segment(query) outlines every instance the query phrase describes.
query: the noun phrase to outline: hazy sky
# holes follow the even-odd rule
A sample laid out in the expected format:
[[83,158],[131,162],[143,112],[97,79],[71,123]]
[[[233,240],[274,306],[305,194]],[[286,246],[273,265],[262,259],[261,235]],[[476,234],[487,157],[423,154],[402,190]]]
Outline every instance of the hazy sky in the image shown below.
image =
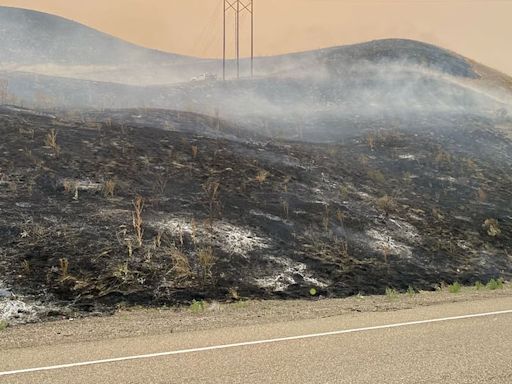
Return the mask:
[[[364,41],[388,37],[412,38],[440,45],[512,75],[512,0],[296,0],[255,0],[255,27],[256,51],[257,55],[268,55]],[[221,55],[222,0],[0,0],[0,4],[35,9],[67,17],[135,43],[149,47],[183,54],[212,57]]]

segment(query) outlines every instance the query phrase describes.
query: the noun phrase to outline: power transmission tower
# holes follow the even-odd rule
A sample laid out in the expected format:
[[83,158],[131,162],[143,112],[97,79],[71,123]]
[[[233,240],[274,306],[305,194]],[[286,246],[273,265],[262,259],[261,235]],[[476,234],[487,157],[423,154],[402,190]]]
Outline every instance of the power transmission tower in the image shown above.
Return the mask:
[[237,78],[238,80],[240,77],[240,15],[244,12],[249,12],[251,19],[250,33],[251,41],[250,45],[251,55],[250,63],[251,67],[251,77],[253,77],[254,71],[254,0],[224,0],[223,33],[223,80],[226,80],[226,39],[227,33],[226,29],[227,17],[233,10],[235,17],[235,33]]

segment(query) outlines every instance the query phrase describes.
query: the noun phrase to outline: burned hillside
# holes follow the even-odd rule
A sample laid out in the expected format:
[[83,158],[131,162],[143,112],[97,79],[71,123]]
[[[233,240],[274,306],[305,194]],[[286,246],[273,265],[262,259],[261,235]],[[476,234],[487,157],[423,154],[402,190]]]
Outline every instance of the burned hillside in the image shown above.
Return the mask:
[[[221,120],[183,112],[140,110],[79,114],[54,115],[4,106],[0,112],[0,208],[0,279],[10,292],[37,301],[87,311],[124,302],[135,304],[181,303],[200,298],[230,300],[241,298],[308,297],[312,287],[325,296],[344,296],[360,293],[382,293],[387,287],[433,289],[442,282],[470,283],[512,275],[511,141],[491,120],[469,115],[455,117],[437,128],[419,129],[369,127],[336,143],[314,144],[260,136],[249,137]],[[145,122],[155,120],[154,126],[137,124],[132,117],[146,113]]]

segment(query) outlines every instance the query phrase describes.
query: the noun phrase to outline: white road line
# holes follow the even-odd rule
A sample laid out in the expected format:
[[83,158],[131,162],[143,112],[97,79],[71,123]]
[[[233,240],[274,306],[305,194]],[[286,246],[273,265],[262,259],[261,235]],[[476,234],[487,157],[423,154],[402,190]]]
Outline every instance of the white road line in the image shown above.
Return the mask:
[[276,343],[281,342],[299,340],[322,337],[352,333],[386,329],[425,324],[443,322],[466,319],[493,316],[507,314],[512,314],[512,310],[499,311],[465,315],[425,320],[407,322],[367,327],[303,335],[270,339],[236,343],[196,348],[165,352],[106,359],[81,362],[50,366],[24,369],[10,371],[0,372],[0,377],[5,376],[69,368],[94,365],[144,359],[154,358],[184,354],[217,350],[247,346]]

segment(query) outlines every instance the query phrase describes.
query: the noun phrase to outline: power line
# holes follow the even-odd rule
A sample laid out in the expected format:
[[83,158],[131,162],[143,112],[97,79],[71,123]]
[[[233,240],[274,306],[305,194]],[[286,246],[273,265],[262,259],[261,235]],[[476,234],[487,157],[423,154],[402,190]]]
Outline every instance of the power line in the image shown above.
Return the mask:
[[218,30],[216,26],[218,21],[215,20],[219,14],[220,9],[222,5],[221,3],[217,3],[216,7],[213,10],[211,14],[200,35],[199,40],[201,43],[198,47],[198,51],[202,57],[208,53],[209,49],[215,40],[220,37],[218,33]]
[[208,21],[209,22],[205,23],[196,41],[195,42],[193,47],[194,47],[193,51],[198,51],[202,53],[203,55],[205,47],[205,43],[207,36],[207,34],[211,28],[214,23],[214,19],[216,15],[220,8],[220,4],[219,2],[215,8],[214,8],[209,16]]

